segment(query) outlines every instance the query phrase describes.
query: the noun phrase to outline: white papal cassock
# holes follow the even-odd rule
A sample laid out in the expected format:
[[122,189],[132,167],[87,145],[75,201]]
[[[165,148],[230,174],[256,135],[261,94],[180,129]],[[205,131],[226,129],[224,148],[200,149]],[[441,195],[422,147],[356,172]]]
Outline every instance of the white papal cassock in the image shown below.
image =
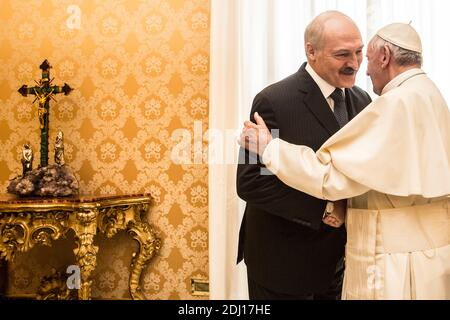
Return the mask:
[[401,74],[388,83],[379,97],[323,145],[316,153],[308,147],[290,144],[280,139],[273,139],[263,154],[263,163],[287,185],[319,198],[331,200],[350,198],[346,221],[347,232],[346,263],[343,292],[343,299],[450,299],[450,112],[445,101],[437,88],[421,69],[412,69]]

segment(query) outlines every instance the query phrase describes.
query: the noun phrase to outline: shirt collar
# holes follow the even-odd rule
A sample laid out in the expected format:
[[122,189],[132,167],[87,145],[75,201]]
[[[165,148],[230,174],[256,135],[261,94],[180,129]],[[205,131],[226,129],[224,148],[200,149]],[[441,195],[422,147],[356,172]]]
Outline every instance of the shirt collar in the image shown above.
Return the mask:
[[395,88],[398,87],[406,81],[411,78],[417,75],[421,74],[425,74],[425,72],[419,68],[415,68],[408,70],[398,75],[389,82],[383,89],[381,95],[382,95]]
[[316,83],[321,91],[325,98],[326,100],[333,93],[336,88],[328,83],[317,74],[312,67],[308,63],[305,68],[305,69],[310,75]]

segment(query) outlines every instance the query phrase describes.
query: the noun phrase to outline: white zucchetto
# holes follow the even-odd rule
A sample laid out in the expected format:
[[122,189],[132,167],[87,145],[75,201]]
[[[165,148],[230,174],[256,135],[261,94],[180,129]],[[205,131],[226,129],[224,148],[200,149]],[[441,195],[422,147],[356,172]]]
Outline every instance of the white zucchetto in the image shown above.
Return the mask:
[[420,37],[417,32],[410,24],[402,23],[392,23],[380,29],[376,34],[384,40],[404,49],[420,53],[422,53],[422,45]]

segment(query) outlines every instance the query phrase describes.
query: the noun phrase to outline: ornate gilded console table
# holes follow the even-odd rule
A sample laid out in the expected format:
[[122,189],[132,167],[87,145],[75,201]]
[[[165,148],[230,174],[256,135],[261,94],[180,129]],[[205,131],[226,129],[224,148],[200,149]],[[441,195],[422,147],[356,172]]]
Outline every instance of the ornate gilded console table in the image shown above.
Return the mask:
[[133,254],[129,284],[130,293],[133,299],[145,299],[139,287],[140,276],[144,267],[160,248],[160,240],[155,235],[145,216],[149,208],[152,198],[148,195],[135,195],[100,197],[88,197],[45,199],[23,199],[5,195],[0,195],[0,260],[12,261],[15,252],[25,252],[37,244],[47,245],[51,246],[51,241],[56,240],[65,235],[69,229],[74,230],[77,246],[74,250],[77,263],[80,269],[81,283],[77,298],[85,300],[90,299],[92,278],[91,274],[96,266],[96,258],[98,246],[94,245],[94,236],[99,232],[105,233],[108,238],[113,237],[119,230],[126,230],[139,244],[139,252]]

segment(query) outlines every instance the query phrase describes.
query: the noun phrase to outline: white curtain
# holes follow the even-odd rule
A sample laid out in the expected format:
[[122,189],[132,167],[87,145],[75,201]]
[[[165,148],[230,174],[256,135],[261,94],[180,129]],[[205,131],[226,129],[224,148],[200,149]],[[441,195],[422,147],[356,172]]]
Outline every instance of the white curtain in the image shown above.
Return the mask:
[[[450,2],[446,0],[245,0],[211,0],[211,54],[210,83],[210,131],[216,134],[212,135],[209,142],[210,153],[215,152],[215,161],[209,161],[209,203],[210,299],[247,299],[246,269],[244,264],[236,265],[238,232],[245,204],[238,198],[235,188],[237,153],[238,148],[233,133],[238,134],[244,120],[248,119],[253,97],[266,86],[296,72],[305,60],[303,45],[303,33],[306,26],[314,16],[326,10],[338,10],[347,14],[356,22],[361,31],[364,43],[368,41],[381,26],[394,22],[411,22],[421,36],[424,48],[424,69],[440,88],[447,101],[450,102],[450,83],[447,79],[450,68],[448,32],[450,25],[448,17]],[[357,85],[371,93],[371,82],[365,74],[366,62],[363,62],[357,78]]]

